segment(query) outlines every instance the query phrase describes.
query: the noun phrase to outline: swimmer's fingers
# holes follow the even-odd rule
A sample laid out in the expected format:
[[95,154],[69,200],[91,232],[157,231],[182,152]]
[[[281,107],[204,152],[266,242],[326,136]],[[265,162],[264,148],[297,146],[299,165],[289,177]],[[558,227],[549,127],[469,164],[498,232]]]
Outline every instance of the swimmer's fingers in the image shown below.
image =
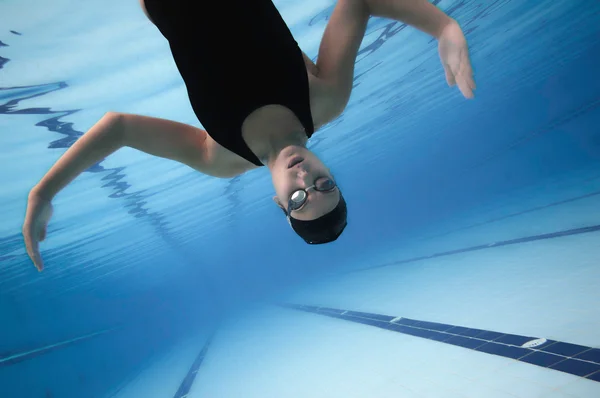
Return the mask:
[[444,64],[443,67],[444,67],[446,79],[448,86],[452,87],[453,86],[456,84],[456,81],[453,73],[451,69],[448,65]]
[[462,94],[467,98],[474,98],[474,90],[476,89],[476,85],[473,76],[473,72],[469,58],[468,51],[465,47],[462,54],[461,53],[460,61],[457,72],[455,76],[455,80]]
[[26,248],[28,254],[38,271],[42,271],[44,266],[39,247],[39,242],[46,238],[47,226],[53,212],[53,208],[50,201],[32,191],[29,195],[25,219],[22,230]]
[[464,74],[467,82],[472,91],[476,90],[476,84],[474,79],[474,75],[470,59],[468,53],[468,49],[465,48],[464,54],[463,55],[463,59],[461,63],[464,65]]
[[35,227],[30,224],[25,224],[23,227],[23,233],[26,249],[28,254],[30,258],[33,262],[36,268],[41,272],[44,267],[43,261],[40,253],[39,246],[39,241],[36,237],[36,235],[45,237],[45,227],[41,234],[36,234]]
[[46,239],[47,231],[47,225],[44,225],[41,229],[39,233],[39,237],[38,238],[40,242],[45,240]]

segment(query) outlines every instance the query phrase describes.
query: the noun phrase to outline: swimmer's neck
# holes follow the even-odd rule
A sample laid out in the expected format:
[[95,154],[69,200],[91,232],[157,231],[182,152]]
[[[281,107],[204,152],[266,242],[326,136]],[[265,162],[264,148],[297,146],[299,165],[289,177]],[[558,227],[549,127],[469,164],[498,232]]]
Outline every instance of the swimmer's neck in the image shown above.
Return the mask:
[[265,150],[259,157],[262,163],[269,167],[271,169],[279,156],[283,150],[291,146],[296,146],[306,148],[307,141],[308,139],[305,132],[296,130],[291,133],[285,134],[276,134],[269,136],[265,143]]
[[245,120],[242,126],[242,135],[246,143],[251,150],[259,159],[261,163],[270,167],[283,149],[292,146],[300,146],[305,148],[307,143],[308,137],[306,136],[305,129],[301,122],[291,110],[281,105],[266,105],[252,112]]

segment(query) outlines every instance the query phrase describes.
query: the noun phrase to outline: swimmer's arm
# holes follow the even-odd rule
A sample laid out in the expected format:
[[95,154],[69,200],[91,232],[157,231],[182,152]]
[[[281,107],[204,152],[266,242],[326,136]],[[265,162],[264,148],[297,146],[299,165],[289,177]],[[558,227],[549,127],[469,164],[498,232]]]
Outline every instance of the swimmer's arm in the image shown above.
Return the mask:
[[210,165],[205,162],[205,149],[206,131],[191,126],[167,120],[143,116],[109,112],[103,117],[87,132],[73,144],[53,166],[33,189],[32,193],[51,201],[55,195],[85,170],[102,160],[122,147],[130,147],[153,155],[178,161],[198,170],[209,169]]
[[[449,51],[456,58],[461,60],[461,74],[466,76],[456,81],[467,95],[471,95],[469,86],[472,82],[470,64],[467,57],[466,44],[461,42],[462,32],[457,22],[427,0],[338,0],[327,25],[320,46],[316,66],[319,73],[319,83],[321,87],[317,96],[319,104],[324,103],[322,108],[330,109],[329,113],[323,112],[324,116],[335,117],[343,111],[349,100],[353,85],[355,61],[366,30],[368,21],[371,16],[388,18],[403,22],[440,39],[449,28],[454,28],[455,34],[446,40],[453,49]],[[447,73],[448,83],[452,82]]]

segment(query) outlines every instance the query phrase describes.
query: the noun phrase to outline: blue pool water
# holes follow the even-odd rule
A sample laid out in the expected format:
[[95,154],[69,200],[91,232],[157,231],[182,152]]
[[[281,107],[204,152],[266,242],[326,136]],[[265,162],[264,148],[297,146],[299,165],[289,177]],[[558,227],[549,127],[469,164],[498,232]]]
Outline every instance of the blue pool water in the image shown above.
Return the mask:
[[[54,215],[42,251],[47,269],[38,274],[27,258],[20,233],[28,191],[71,144],[108,111],[139,113],[198,125],[163,37],[145,18],[136,1],[76,2],[72,0],[3,0],[0,11],[0,398],[178,397],[259,398],[334,397],[508,397],[591,398],[600,396],[600,93],[600,5],[599,1],[443,0],[434,2],[460,22],[469,41],[478,87],[475,101],[465,101],[457,90],[447,88],[434,42],[422,33],[394,21],[372,18],[356,64],[355,88],[345,114],[312,137],[309,147],[326,159],[343,189],[349,205],[349,225],[338,242],[309,248],[292,233],[273,201],[269,175],[261,169],[227,181],[206,177],[176,163],[124,148],[84,173],[56,197]],[[314,59],[334,2],[330,0],[274,1],[305,52]],[[223,15],[220,35],[236,34]]]

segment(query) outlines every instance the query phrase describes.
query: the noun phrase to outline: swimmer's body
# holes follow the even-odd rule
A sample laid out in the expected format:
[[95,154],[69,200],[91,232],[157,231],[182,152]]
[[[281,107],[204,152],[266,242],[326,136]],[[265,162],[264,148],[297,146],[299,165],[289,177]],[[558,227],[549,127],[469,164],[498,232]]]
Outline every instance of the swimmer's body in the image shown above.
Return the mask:
[[[45,239],[47,225],[52,213],[51,199],[81,173],[122,147],[131,147],[152,155],[175,160],[207,175],[229,178],[264,165],[270,170],[275,191],[274,201],[282,208],[294,230],[309,244],[327,243],[337,239],[346,226],[346,204],[330,171],[305,145],[315,130],[339,116],[345,108],[351,94],[355,60],[370,16],[383,17],[403,22],[431,35],[438,40],[438,48],[448,84],[457,85],[465,98],[472,98],[475,88],[466,39],[458,23],[426,0],[338,0],[323,35],[315,64],[299,48],[270,0],[238,0],[206,2],[192,2],[188,0],[140,0],[143,11],[167,39],[179,70],[185,82],[192,105],[205,130],[173,121],[138,115],[109,112],[67,150],[29,193],[23,233],[28,254],[39,271],[44,267],[38,243]],[[237,21],[229,29],[242,25],[232,41],[222,34],[209,35],[213,21],[221,18]],[[257,58],[248,60],[247,53],[258,54]],[[241,67],[239,59],[247,61]],[[222,12],[226,15],[207,15]]]

